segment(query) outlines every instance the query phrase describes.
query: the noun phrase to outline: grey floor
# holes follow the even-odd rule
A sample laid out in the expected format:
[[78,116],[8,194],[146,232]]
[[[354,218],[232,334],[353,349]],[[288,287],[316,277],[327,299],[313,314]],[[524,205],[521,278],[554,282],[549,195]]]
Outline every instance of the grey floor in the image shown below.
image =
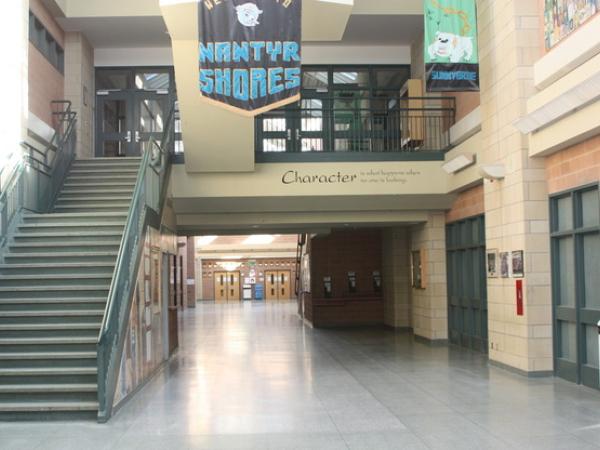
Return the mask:
[[164,371],[150,383],[107,424],[71,423],[0,424],[0,449],[248,449],[507,449],[600,449],[600,392],[552,378],[530,380],[488,365],[485,357],[458,349],[442,347],[434,348],[415,342],[409,334],[398,334],[386,329],[313,330],[303,325],[294,313],[295,305],[247,304],[241,305],[202,305],[185,313],[181,321],[181,349]]

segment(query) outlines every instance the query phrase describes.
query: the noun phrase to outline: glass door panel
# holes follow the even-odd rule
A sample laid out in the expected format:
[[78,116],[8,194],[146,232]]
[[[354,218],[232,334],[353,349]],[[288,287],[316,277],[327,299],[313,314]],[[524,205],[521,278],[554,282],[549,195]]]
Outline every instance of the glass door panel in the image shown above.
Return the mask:
[[141,154],[146,150],[151,139],[160,143],[167,118],[168,95],[141,91],[135,94],[135,100],[134,135],[137,153]]
[[96,152],[96,157],[116,157],[131,156],[134,151],[132,144],[132,123],[133,103],[129,95],[125,92],[110,92],[103,95],[98,95],[97,100],[97,129]]

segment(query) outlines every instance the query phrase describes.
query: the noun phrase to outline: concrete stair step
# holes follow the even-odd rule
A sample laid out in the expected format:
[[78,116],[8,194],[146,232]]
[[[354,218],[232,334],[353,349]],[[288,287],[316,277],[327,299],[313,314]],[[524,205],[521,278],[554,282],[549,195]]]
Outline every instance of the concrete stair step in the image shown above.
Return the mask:
[[113,175],[109,173],[98,175],[68,175],[65,180],[65,185],[74,184],[92,184],[100,186],[104,185],[104,183],[113,183],[122,182],[135,184],[137,177],[137,173]]
[[77,164],[82,163],[80,164],[95,163],[115,163],[119,162],[126,163],[132,163],[134,162],[141,163],[142,157],[95,157],[93,158],[78,158],[73,161],[73,164]]
[[69,281],[73,281],[78,286],[86,287],[91,286],[109,286],[112,280],[112,272],[101,274],[48,274],[26,275],[0,275],[0,285],[3,288],[10,287],[14,289],[29,290],[32,285],[44,287],[70,287]]
[[41,261],[47,264],[54,263],[76,263],[93,261],[96,262],[115,263],[118,253],[117,251],[101,251],[99,252],[50,252],[44,253],[32,252],[10,253],[5,256],[5,262],[12,264],[15,263],[21,264],[32,263],[37,263]]
[[80,275],[91,274],[104,274],[113,275],[115,264],[103,262],[97,263],[82,262],[80,263],[59,263],[51,265],[35,263],[23,264],[0,264],[0,275],[26,275],[30,274],[49,275],[53,274],[58,275],[62,274],[69,275],[82,274]]
[[124,197],[122,198],[81,198],[77,199],[73,198],[62,198],[57,201],[54,206],[54,210],[58,210],[66,208],[78,207],[81,208],[85,207],[90,208],[92,204],[96,208],[115,208],[128,207],[131,202],[131,197]]
[[9,251],[13,253],[50,253],[52,254],[64,252],[72,252],[76,253],[85,252],[100,252],[105,251],[118,252],[120,244],[120,238],[119,240],[101,241],[97,242],[81,241],[49,242],[15,243],[10,243],[8,246]]
[[20,298],[30,298],[37,296],[41,299],[72,298],[87,297],[94,297],[107,296],[110,286],[110,281],[104,284],[96,284],[82,285],[78,284],[70,285],[56,285],[34,286],[4,286],[0,287],[0,299],[10,299],[17,300]]
[[69,375],[93,375],[97,374],[97,367],[53,367],[39,368],[35,367],[33,368],[0,368],[0,377],[10,377],[21,376],[25,377],[36,376]]
[[21,225],[17,228],[17,232],[21,234],[37,233],[74,232],[84,232],[90,230],[101,232],[109,232],[122,233],[125,225],[125,221],[120,222],[110,222],[97,224],[91,223],[48,223],[26,224]]
[[97,384],[89,383],[91,384],[83,383],[78,384],[70,383],[60,383],[56,384],[24,384],[4,385],[0,385],[0,394],[12,394],[51,393],[66,393],[89,392],[97,392]]
[[116,199],[127,199],[131,200],[133,196],[133,189],[129,190],[125,190],[121,189],[117,190],[109,190],[104,189],[100,190],[91,190],[87,191],[81,190],[63,190],[60,195],[57,201],[60,202],[86,197],[88,201],[107,198],[108,197]]
[[63,310],[41,311],[36,310],[18,311],[0,311],[0,318],[19,317],[95,317],[103,317],[105,310]]
[[7,412],[11,413],[18,412],[37,412],[41,413],[60,412],[70,412],[93,411],[98,411],[98,402],[70,402],[48,401],[46,402],[0,402],[0,412]]
[[26,323],[8,324],[0,323],[0,332],[5,331],[63,331],[92,330],[99,330],[101,326],[101,321],[85,323],[42,323],[38,324],[30,323],[24,324]]
[[0,338],[0,345],[20,346],[30,345],[41,346],[61,344],[97,344],[97,336],[93,337],[74,337],[70,336],[68,337],[37,337],[31,338],[22,337]]
[[107,211],[128,211],[130,204],[129,203],[121,205],[107,204],[100,204],[90,203],[84,206],[82,205],[60,205],[55,207],[55,212],[66,212],[70,211],[77,212],[81,212],[100,211],[98,210]]
[[88,183],[73,181],[66,181],[63,186],[63,191],[73,190],[71,189],[86,191],[93,191],[107,189],[105,190],[116,189],[125,189],[133,191],[135,184],[135,180],[119,181],[108,181],[100,183]]
[[89,213],[59,213],[37,214],[23,214],[23,224],[38,223],[45,223],[58,221],[63,222],[67,221],[72,222],[76,221],[80,222],[89,223],[90,220],[94,223],[99,223],[107,221],[126,221],[128,213],[120,212],[93,212]]
[[94,360],[98,357],[96,352],[78,352],[75,351],[71,352],[22,352],[0,353],[0,361],[11,361],[18,360],[16,361],[37,360],[58,360],[89,359]]

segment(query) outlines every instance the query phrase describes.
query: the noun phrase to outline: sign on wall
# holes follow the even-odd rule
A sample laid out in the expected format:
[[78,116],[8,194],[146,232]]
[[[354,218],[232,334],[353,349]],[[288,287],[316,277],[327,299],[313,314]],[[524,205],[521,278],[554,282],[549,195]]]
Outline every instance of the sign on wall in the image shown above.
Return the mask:
[[598,12],[599,0],[545,0],[545,44],[547,51],[577,28],[582,25]]
[[479,91],[479,75],[477,29],[477,14],[475,0],[425,0],[424,8],[425,26],[425,47],[426,85],[428,92],[452,91]]
[[242,114],[253,116],[298,100],[301,86],[301,0],[201,0],[199,4],[199,46],[200,90],[203,97]]

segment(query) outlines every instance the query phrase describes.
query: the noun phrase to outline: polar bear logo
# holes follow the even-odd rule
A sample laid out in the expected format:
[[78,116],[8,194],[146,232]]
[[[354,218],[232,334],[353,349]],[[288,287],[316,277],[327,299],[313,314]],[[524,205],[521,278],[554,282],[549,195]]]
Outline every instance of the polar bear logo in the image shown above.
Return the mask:
[[461,60],[470,61],[473,55],[473,46],[472,37],[465,37],[450,33],[442,32],[437,31],[434,43],[429,46],[428,51],[431,60],[435,60],[436,57],[449,58],[451,63],[459,63]]
[[246,3],[236,7],[237,16],[238,20],[243,26],[250,27],[254,27],[260,24],[259,21],[259,16],[264,12],[258,8],[256,4],[252,3]]

